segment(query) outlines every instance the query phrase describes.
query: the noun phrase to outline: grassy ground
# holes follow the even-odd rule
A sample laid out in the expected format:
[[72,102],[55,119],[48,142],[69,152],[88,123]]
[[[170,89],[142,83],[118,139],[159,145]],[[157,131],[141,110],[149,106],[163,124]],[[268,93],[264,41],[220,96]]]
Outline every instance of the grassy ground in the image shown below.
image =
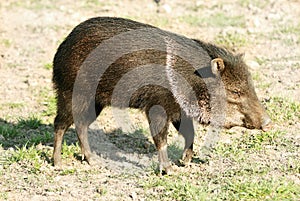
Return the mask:
[[[95,0],[55,2],[51,0],[31,1],[8,0],[0,3],[1,14],[0,41],[0,159],[0,200],[174,200],[300,200],[300,82],[299,78],[300,68],[299,46],[300,42],[300,12],[296,8],[300,6],[299,2],[283,0],[277,1],[250,1],[246,0],[218,1],[181,1],[161,2],[158,14],[156,4],[151,1],[99,1]],[[51,158],[53,149],[53,119],[55,115],[55,101],[51,83],[52,59],[58,45],[74,26],[85,19],[98,15],[121,16],[152,24],[167,30],[230,47],[235,51],[246,53],[245,58],[250,67],[253,79],[259,96],[275,124],[274,128],[267,132],[237,128],[222,131],[220,141],[211,154],[210,160],[202,164],[197,157],[206,128],[199,127],[195,145],[196,156],[191,164],[185,167],[174,166],[175,174],[168,176],[157,176],[157,157],[144,116],[136,111],[130,111],[136,126],[132,131],[121,131],[115,126],[110,109],[105,110],[90,131],[90,138],[93,150],[100,156],[102,162],[96,167],[90,166],[82,160],[74,129],[69,130],[63,145],[63,160],[64,168],[60,170],[53,167]],[[182,149],[180,136],[171,127],[170,136],[169,156],[174,162],[179,159]],[[171,13],[166,12],[171,8]]]

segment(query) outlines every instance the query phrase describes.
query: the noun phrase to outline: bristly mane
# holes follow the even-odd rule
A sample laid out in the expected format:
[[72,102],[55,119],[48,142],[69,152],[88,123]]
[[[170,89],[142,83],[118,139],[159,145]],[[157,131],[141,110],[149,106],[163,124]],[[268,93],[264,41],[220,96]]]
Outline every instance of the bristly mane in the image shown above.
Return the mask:
[[[192,39],[196,42],[207,52],[212,59],[219,58],[223,59],[225,63],[232,64],[228,66],[234,66],[237,64],[242,63],[243,61],[243,54],[238,54],[236,55],[230,51],[224,48],[217,46],[213,44],[200,41],[196,39]],[[232,65],[233,63],[234,65]]]

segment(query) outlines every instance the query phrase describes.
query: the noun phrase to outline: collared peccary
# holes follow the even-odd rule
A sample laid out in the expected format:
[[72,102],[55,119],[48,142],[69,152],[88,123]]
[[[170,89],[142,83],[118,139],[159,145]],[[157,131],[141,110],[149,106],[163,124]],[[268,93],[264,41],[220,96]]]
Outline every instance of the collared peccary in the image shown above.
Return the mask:
[[[265,110],[260,103],[255,92],[250,75],[241,55],[235,55],[231,52],[223,48],[197,40],[187,38],[149,25],[126,19],[105,17],[98,17],[87,20],[76,26],[59,47],[54,57],[53,70],[53,81],[57,97],[57,114],[54,124],[55,129],[54,146],[54,165],[61,165],[61,147],[64,133],[74,122],[83,155],[90,164],[94,162],[95,157],[90,150],[87,133],[88,127],[97,117],[105,106],[124,108],[128,107],[141,109],[147,116],[154,142],[158,151],[160,170],[170,170],[170,165],[167,154],[167,133],[170,122],[183,135],[186,140],[183,157],[184,161],[191,161],[193,150],[194,130],[192,120],[196,120],[202,124],[211,124],[216,117],[223,127],[243,126],[248,128],[267,129],[271,121]],[[212,115],[213,111],[224,115]],[[214,104],[219,101],[226,104]]]

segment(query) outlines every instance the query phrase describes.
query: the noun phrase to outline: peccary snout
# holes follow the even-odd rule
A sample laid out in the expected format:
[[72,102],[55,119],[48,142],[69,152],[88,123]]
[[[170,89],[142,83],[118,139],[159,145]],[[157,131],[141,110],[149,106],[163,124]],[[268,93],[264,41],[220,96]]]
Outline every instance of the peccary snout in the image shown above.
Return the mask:
[[271,129],[272,125],[272,122],[269,116],[267,115],[266,115],[263,120],[261,127],[262,130],[265,131],[269,131],[267,130]]

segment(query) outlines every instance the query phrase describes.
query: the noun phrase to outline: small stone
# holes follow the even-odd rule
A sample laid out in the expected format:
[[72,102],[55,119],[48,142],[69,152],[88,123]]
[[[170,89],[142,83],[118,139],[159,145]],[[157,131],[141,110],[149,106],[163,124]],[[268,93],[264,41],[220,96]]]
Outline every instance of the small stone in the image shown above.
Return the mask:
[[106,194],[107,190],[105,188],[101,187],[97,188],[96,192],[100,194],[101,195],[102,195]]
[[167,4],[165,4],[162,6],[166,13],[171,13],[172,12],[172,8]]
[[261,26],[261,24],[259,18],[255,18],[253,21],[253,23],[256,28]]
[[136,192],[132,192],[130,196],[132,199],[133,200],[137,200],[137,196]]
[[149,141],[148,143],[147,140],[144,144],[144,148],[147,149],[149,149],[151,145]]
[[260,68],[260,66],[258,62],[251,60],[252,61],[247,61],[247,64],[251,69],[256,70]]

